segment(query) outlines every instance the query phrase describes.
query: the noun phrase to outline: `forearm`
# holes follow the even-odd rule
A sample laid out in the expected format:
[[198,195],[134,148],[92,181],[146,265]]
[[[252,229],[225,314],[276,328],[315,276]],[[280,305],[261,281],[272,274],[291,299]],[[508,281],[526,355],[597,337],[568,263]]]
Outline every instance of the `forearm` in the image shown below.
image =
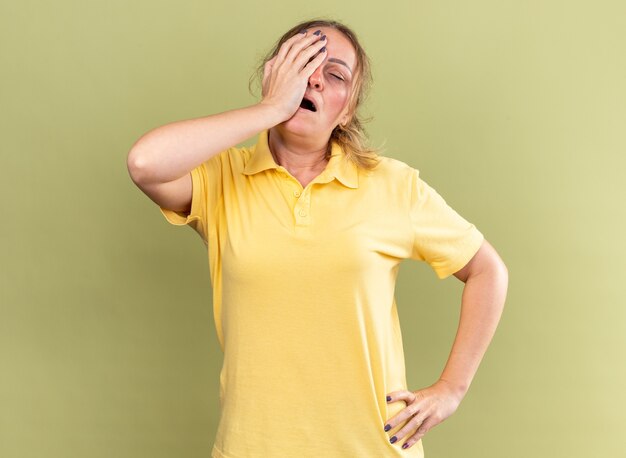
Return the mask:
[[222,151],[236,145],[250,137],[281,122],[280,116],[274,107],[261,103],[204,117],[174,122],[151,130],[135,142],[128,155],[128,166],[138,178],[145,182],[167,182],[180,178],[202,163]]
[[462,296],[462,304],[459,325],[449,358],[440,378],[452,385],[462,398],[466,393],[495,332],[503,310],[508,284],[508,274],[505,267],[494,263],[491,267],[469,277],[465,283]]

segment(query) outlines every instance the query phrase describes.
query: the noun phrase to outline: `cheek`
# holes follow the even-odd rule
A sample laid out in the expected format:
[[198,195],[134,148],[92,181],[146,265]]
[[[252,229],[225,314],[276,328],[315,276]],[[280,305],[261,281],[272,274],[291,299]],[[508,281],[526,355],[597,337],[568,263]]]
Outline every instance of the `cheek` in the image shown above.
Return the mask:
[[333,108],[333,111],[340,112],[349,101],[349,93],[348,88],[339,88],[333,95],[331,99],[331,104]]

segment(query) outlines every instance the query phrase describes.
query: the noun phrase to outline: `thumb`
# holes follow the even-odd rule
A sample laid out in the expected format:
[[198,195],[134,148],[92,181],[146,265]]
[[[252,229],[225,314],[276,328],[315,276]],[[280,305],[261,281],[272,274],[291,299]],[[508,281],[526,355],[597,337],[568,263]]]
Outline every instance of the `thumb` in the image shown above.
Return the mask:
[[270,76],[275,61],[277,57],[277,55],[276,55],[265,63],[264,68],[264,75],[262,81],[262,95],[265,96],[267,91],[267,82]]

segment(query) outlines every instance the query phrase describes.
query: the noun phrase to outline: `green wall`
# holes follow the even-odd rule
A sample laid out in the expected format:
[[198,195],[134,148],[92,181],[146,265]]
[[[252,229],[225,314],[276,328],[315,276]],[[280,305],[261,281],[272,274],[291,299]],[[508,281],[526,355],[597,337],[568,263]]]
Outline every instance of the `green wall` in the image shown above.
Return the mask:
[[[254,104],[246,86],[255,63],[285,30],[301,19],[327,15],[354,27],[373,62],[374,87],[363,113],[375,117],[368,127],[373,145],[385,144],[385,154],[411,164],[462,215],[477,225],[506,262],[511,282],[502,320],[469,391],[456,413],[424,436],[427,458],[618,457],[623,451],[626,310],[620,286],[625,276],[626,58],[626,3],[619,1],[456,1],[340,2],[112,1],[106,2],[21,0],[0,4],[0,111],[2,219],[0,230],[0,456],[4,458],[209,457],[217,425],[220,352],[214,328],[208,262],[200,239],[192,229],[169,226],[154,204],[129,179],[125,157],[135,140],[155,126]],[[444,366],[456,331],[463,285],[453,277],[440,281],[426,264],[403,262],[396,291],[403,333],[409,385],[414,391],[434,382]]]

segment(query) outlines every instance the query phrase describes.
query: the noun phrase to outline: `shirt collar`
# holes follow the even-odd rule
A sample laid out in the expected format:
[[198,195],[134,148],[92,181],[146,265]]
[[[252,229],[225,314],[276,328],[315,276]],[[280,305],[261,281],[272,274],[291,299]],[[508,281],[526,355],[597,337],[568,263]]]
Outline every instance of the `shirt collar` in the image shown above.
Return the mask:
[[[348,160],[342,147],[336,142],[332,140],[331,152],[331,156],[327,165],[322,175],[327,178],[322,181],[332,181],[333,178],[337,178],[341,183],[350,188],[358,188],[358,171],[357,167],[352,161]],[[260,133],[256,144],[252,149],[251,157],[245,166],[243,173],[247,175],[251,175],[269,169],[276,169],[280,166],[275,162],[273,157],[269,148],[268,140],[269,130],[266,129]]]

